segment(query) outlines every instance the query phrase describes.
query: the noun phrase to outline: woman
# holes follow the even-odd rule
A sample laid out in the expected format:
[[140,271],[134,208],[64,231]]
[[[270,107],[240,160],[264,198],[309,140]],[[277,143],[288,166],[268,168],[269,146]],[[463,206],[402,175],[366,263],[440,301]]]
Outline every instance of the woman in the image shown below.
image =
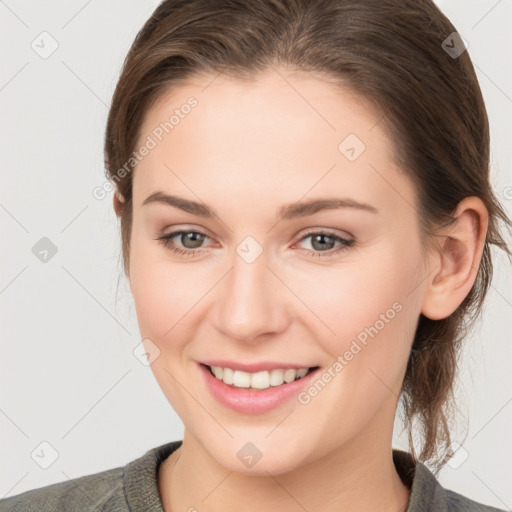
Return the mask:
[[[133,295],[146,354],[160,387],[185,424],[184,439],[155,448],[126,466],[29,491],[2,501],[2,510],[251,511],[255,510],[384,511],[498,510],[443,488],[424,462],[438,470],[454,455],[448,426],[458,351],[470,324],[480,311],[492,275],[491,244],[511,255],[497,224],[511,225],[489,183],[489,139],[487,115],[472,63],[457,31],[432,2],[425,0],[267,0],[239,1],[163,1],[139,33],[128,54],[111,104],[104,147],[108,175],[116,187],[113,203],[121,224],[124,267]],[[391,449],[393,422],[401,399],[412,453]],[[424,435],[417,455],[411,433],[416,429]]]

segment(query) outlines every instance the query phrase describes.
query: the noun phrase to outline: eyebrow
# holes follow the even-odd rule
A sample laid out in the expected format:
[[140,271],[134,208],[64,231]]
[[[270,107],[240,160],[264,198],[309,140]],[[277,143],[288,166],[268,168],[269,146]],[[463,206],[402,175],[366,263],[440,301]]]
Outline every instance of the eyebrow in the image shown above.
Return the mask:
[[[350,208],[373,213],[378,213],[378,211],[374,206],[347,198],[340,198],[332,197],[330,198],[312,199],[282,206],[278,211],[279,219],[284,220],[288,220],[296,218],[309,216],[324,210],[328,210],[346,208]],[[206,218],[219,217],[215,210],[202,203],[171,195],[159,191],[153,193],[144,200],[142,206],[153,203],[157,203],[166,204],[177,208],[194,215]]]

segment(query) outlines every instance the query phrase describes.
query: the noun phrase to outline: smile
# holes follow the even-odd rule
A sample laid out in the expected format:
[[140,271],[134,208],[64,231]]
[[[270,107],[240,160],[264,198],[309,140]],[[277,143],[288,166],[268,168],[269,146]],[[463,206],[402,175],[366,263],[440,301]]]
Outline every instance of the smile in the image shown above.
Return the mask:
[[198,366],[204,382],[212,397],[220,404],[239,413],[251,415],[264,413],[288,403],[310,384],[320,370],[319,366],[311,367],[263,370],[251,373],[242,370],[199,363]]
[[235,370],[231,368],[215,366],[210,366],[209,368],[212,375],[226,384],[236,388],[248,388],[256,390],[260,390],[267,389],[273,386],[279,386],[286,382],[289,383],[304,377],[310,371],[317,367],[294,369],[274,369],[270,371],[260,371],[251,373],[240,370]]

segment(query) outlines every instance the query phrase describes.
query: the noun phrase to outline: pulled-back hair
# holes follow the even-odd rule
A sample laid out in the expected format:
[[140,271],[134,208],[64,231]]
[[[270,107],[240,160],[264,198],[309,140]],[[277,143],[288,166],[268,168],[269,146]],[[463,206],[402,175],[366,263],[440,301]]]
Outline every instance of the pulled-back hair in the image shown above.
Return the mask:
[[[132,172],[125,173],[127,161],[131,172],[135,166],[130,157],[135,150],[143,120],[149,109],[163,93],[198,73],[224,73],[241,80],[254,80],[262,71],[279,66],[318,74],[363,96],[374,105],[393,143],[395,158],[402,171],[414,181],[418,195],[418,215],[423,242],[428,246],[435,241],[436,228],[449,226],[455,219],[452,215],[460,201],[469,196],[478,196],[489,212],[489,222],[481,261],[473,287],[458,308],[446,318],[436,321],[420,315],[402,388],[401,396],[411,452],[417,461],[412,434],[418,424],[423,443],[419,459],[430,462],[438,471],[452,455],[449,425],[453,410],[453,394],[460,344],[479,315],[492,278],[491,244],[500,247],[511,257],[511,252],[500,233],[499,221],[509,229],[512,225],[493,192],[489,178],[489,131],[487,113],[474,69],[467,51],[463,51],[454,27],[431,0],[168,0],[160,4],[139,32],[128,53],[112,101],[105,136],[105,161],[107,177],[114,182],[124,201],[120,216],[124,270],[128,275],[132,216]],[[121,180],[117,171],[124,168]]]

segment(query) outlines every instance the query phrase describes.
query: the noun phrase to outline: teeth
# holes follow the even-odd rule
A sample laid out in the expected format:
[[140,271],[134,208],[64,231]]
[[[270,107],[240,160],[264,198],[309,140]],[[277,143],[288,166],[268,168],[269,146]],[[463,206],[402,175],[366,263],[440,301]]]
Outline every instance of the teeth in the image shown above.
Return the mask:
[[288,383],[305,376],[308,372],[310,368],[302,368],[298,370],[292,369],[282,370],[284,369],[275,369],[270,371],[262,371],[254,373],[250,373],[238,370],[213,366],[212,365],[211,370],[216,378],[223,381],[226,384],[241,388],[266,389],[272,386],[281,386],[284,382]]

